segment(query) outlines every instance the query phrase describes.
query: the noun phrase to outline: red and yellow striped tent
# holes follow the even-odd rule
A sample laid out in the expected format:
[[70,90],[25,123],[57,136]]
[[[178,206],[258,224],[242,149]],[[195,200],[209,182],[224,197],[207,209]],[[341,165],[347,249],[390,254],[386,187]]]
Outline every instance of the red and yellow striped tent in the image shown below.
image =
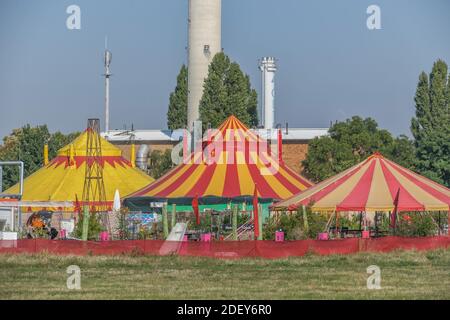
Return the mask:
[[251,131],[239,120],[231,115],[218,129],[208,131],[208,138],[204,138],[201,150],[192,152],[188,159],[151,184],[131,195],[129,199],[139,197],[169,198],[186,198],[190,199],[196,196],[200,198],[208,197],[223,198],[227,199],[246,196],[252,196],[256,185],[258,196],[265,199],[284,199],[309,187],[313,184],[289,168],[285,164],[274,157],[267,145],[267,141]]
[[293,211],[304,205],[311,205],[312,212],[331,212],[354,211],[375,212],[438,211],[449,211],[450,201],[450,190],[443,186],[409,170],[385,158],[380,153],[376,153],[364,161],[310,188],[283,201],[273,204],[272,210],[284,210]]
[[[29,176],[24,181],[24,192],[19,204],[28,211],[37,211],[45,208],[60,211],[70,211],[77,210],[79,206],[83,205],[82,198],[85,176],[86,163],[89,161],[86,155],[87,131],[85,131],[70,144],[60,149],[56,157],[43,167]],[[122,157],[122,151],[101,137],[102,155],[100,161],[103,171],[107,205],[111,207],[116,188],[121,195],[127,195],[138,190],[154,180],[143,172],[133,166],[131,162]],[[7,194],[16,194],[20,191],[18,184],[3,192]],[[95,205],[89,202],[90,206]]]

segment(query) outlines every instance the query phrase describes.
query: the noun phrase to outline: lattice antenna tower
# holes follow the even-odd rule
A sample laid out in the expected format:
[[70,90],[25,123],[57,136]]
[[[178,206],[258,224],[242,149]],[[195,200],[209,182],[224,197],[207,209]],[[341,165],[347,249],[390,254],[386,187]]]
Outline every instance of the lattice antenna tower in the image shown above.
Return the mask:
[[100,119],[88,119],[87,130],[86,159],[86,164],[84,186],[82,199],[84,204],[87,205],[91,204],[90,211],[93,214],[101,214],[102,223],[109,228],[109,223],[107,217],[107,207],[106,196],[103,173],[103,168],[102,149],[100,135]]

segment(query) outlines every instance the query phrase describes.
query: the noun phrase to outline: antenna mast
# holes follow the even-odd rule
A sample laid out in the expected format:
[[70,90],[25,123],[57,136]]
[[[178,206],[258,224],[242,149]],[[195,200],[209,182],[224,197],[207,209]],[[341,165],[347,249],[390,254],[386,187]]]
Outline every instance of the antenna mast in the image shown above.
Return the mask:
[[112,59],[112,55],[110,51],[107,48],[107,38],[105,38],[105,50],[104,57],[105,75],[104,73],[105,81],[105,130],[106,134],[108,133],[109,129],[109,81],[111,76],[110,69],[110,64]]
[[86,165],[82,201],[84,206],[83,219],[83,240],[87,240],[88,236],[89,214],[100,214],[103,225],[107,227],[109,232],[110,227],[108,217],[106,197],[103,175],[103,164],[100,134],[100,119],[88,119],[86,153]]

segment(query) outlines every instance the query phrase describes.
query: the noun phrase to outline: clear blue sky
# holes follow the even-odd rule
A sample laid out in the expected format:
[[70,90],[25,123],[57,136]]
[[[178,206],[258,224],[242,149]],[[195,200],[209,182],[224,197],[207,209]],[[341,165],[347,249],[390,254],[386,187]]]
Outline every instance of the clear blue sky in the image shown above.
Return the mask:
[[[436,59],[441,58],[450,63],[450,0],[403,0],[389,1],[344,0],[338,1],[308,0],[223,0],[222,27],[222,45],[231,58],[240,63],[244,71],[250,75],[253,87],[260,91],[260,76],[257,66],[258,58],[271,54],[280,60],[276,83],[276,122],[289,122],[290,127],[328,127],[330,121],[342,120],[353,115],[370,116],[376,119],[380,125],[396,134],[409,133],[409,124],[414,111],[413,98],[418,76],[422,70],[429,71]],[[111,92],[111,128],[120,128],[133,122],[136,129],[165,128],[169,92],[173,90],[180,65],[186,62],[187,28],[187,0],[72,0],[68,1],[46,0],[35,1],[13,0],[0,0],[0,137],[25,124],[47,124],[52,131],[59,130],[66,132],[84,129],[88,117],[103,117],[104,82],[102,78],[104,38],[108,34],[109,48],[113,52]],[[382,30],[369,31],[366,26],[366,7],[374,3],[381,7]],[[81,7],[81,30],[67,30],[66,25],[66,7],[74,3]]]

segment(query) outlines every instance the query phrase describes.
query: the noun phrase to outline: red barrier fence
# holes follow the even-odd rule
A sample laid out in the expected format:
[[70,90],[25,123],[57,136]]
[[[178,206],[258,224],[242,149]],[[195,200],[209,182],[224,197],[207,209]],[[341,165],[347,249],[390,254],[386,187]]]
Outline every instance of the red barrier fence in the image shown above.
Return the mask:
[[0,253],[37,253],[46,252],[59,255],[105,255],[140,254],[161,256],[171,254],[183,256],[198,256],[218,258],[241,258],[246,257],[283,258],[293,256],[302,256],[309,252],[320,255],[341,254],[348,254],[360,252],[387,252],[399,249],[404,250],[428,250],[450,247],[450,236],[415,238],[387,237],[375,239],[364,239],[356,238],[324,241],[318,240],[305,240],[280,242],[268,241],[237,241],[205,242],[173,242],[158,240],[132,240],[97,242],[85,242],[70,240],[46,240],[42,239],[24,240],[0,240]]

